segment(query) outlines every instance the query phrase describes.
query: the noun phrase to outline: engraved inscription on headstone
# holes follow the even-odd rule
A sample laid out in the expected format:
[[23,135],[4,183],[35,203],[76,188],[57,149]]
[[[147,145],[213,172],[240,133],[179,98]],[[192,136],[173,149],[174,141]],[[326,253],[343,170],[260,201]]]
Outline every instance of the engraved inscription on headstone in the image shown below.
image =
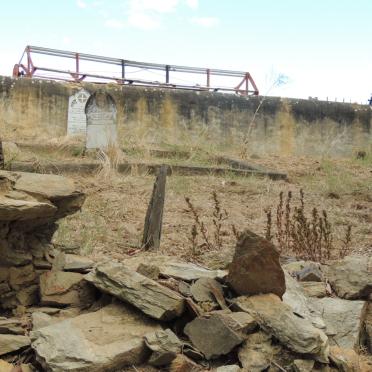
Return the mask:
[[85,112],[87,117],[87,131],[86,148],[104,148],[117,142],[117,114],[116,105],[113,99],[109,94],[99,91],[97,91],[89,98],[85,108]]
[[90,93],[83,89],[82,89],[70,97],[69,96],[68,115],[67,134],[71,135],[76,134],[85,134],[86,132],[87,120],[86,122],[85,106],[88,99],[90,95]]

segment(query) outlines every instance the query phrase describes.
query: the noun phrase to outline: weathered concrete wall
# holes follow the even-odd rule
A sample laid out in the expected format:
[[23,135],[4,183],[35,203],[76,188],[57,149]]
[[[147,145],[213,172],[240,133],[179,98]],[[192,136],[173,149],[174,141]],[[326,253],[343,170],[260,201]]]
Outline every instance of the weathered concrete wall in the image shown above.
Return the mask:
[[[125,86],[119,86],[115,84],[65,83],[44,80],[14,79],[0,76],[0,128],[3,136],[15,138],[38,138],[62,136],[66,134],[67,126],[68,97],[83,88],[92,93],[102,88],[113,97],[117,106],[118,128],[119,139],[122,144],[144,144],[151,143],[184,144],[195,146],[243,147],[246,142],[250,152],[269,152],[285,154],[302,153],[345,153],[370,146],[372,129],[372,111],[369,106],[355,105],[343,103],[268,97],[262,101],[262,97],[243,97],[227,94]],[[245,141],[250,127],[252,131],[247,141]],[[258,112],[253,122],[253,116],[259,106]]]

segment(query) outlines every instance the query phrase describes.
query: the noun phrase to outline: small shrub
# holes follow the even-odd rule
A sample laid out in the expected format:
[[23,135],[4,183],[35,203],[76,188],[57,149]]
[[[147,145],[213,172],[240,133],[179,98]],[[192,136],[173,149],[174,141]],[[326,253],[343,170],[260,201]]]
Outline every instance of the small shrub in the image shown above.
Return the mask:
[[274,236],[272,233],[272,216],[270,208],[266,210],[267,223],[266,224],[266,239],[271,241],[275,238],[279,251],[284,254],[292,254],[299,258],[319,262],[323,262],[330,259],[345,257],[350,251],[351,237],[351,225],[347,226],[344,239],[338,242],[339,249],[335,248],[334,240],[333,227],[325,210],[320,213],[315,206],[312,210],[310,215],[306,215],[304,193],[302,189],[300,191],[299,205],[293,207],[292,191],[289,191],[285,200],[282,191],[279,195],[279,201],[276,210],[276,232]]
[[[221,203],[216,192],[214,190],[211,195],[213,203],[213,209],[211,217],[211,221],[207,224],[213,226],[213,231],[209,231],[205,222],[201,218],[198,212],[191,201],[189,197],[185,197],[185,200],[188,207],[187,212],[192,215],[194,222],[191,228],[190,235],[188,239],[191,244],[191,252],[193,256],[201,255],[203,249],[208,251],[215,250],[221,250],[224,245],[226,236],[229,235],[228,220],[229,216],[228,212],[222,208]],[[237,238],[239,234],[234,225],[231,225],[231,231]]]

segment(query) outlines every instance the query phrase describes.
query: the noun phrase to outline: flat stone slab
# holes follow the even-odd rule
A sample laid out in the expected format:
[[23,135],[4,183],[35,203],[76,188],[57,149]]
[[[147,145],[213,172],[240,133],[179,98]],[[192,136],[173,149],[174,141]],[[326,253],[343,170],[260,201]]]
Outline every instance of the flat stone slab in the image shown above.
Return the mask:
[[276,295],[270,294],[258,295],[249,297],[243,296],[236,298],[234,301],[235,306],[241,311],[245,311],[252,315],[263,330],[272,335],[288,348],[300,354],[308,354],[318,361],[328,363],[329,348],[328,339],[324,332],[312,325],[309,320],[296,316],[290,306],[282,302]]
[[77,316],[40,329],[31,333],[32,341],[32,347],[35,351],[37,359],[46,370],[53,372],[75,371],[84,372],[95,372],[120,370],[124,367],[142,363],[148,357],[149,352],[145,345],[143,337],[147,334],[160,329],[159,325],[139,313],[135,312],[120,304],[114,304],[105,307],[95,312]]
[[367,299],[372,293],[372,257],[367,257],[350,256],[338,261],[332,263],[329,267],[326,274],[330,284],[339,297],[351,300],[360,299]]
[[328,335],[331,345],[335,345],[344,348],[348,348],[352,349],[358,346],[360,337],[361,336],[362,326],[366,312],[367,303],[363,301],[352,301],[329,297],[325,298],[319,299],[312,298],[312,306],[324,320],[326,327],[326,334]]
[[185,305],[184,298],[176,292],[136,272],[129,269],[123,264],[109,262],[96,267],[95,270],[85,276],[85,279],[95,285],[97,288],[131,304],[142,311],[150,317],[161,320],[171,320],[179,316],[183,313]]
[[0,355],[2,355],[19,350],[30,345],[31,341],[29,337],[21,335],[4,334],[0,334]]
[[200,351],[202,352],[207,360],[218,358],[219,356],[228,354],[233,348],[243,342],[243,337],[236,332],[218,316],[213,315],[209,318],[197,318],[186,325],[184,332],[189,338],[194,346]]

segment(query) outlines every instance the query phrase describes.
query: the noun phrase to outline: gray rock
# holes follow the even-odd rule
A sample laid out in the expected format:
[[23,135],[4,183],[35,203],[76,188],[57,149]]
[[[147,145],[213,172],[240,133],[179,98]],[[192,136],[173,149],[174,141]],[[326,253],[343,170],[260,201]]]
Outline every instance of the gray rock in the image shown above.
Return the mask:
[[210,318],[196,318],[185,326],[184,332],[189,338],[193,345],[204,354],[207,360],[218,358],[219,356],[228,354],[233,348],[243,342],[243,337],[229,327],[221,318],[213,314]]
[[350,256],[342,260],[332,263],[327,270],[327,277],[331,286],[339,297],[351,300],[360,299],[367,299],[372,293],[372,257],[362,257]]
[[321,329],[325,329],[325,325],[323,319],[319,315],[315,314],[309,302],[309,300],[306,296],[302,287],[300,283],[299,283],[294,279],[285,271],[286,291],[283,297],[283,302],[291,307],[294,313],[305,319],[309,320],[315,327]]
[[19,350],[26,347],[30,345],[31,341],[29,337],[21,335],[5,334],[0,334],[0,355],[2,355]]
[[73,254],[65,254],[64,257],[64,264],[63,269],[66,271],[70,271],[74,272],[85,273],[91,269],[93,267],[94,263],[92,260],[87,257],[77,255]]
[[313,307],[319,314],[323,318],[326,325],[326,334],[328,335],[331,345],[336,345],[345,348],[353,348],[359,345],[359,340],[361,335],[362,325],[366,309],[366,302],[362,301],[351,301],[335,298],[328,298],[316,299],[314,298],[312,302]]
[[295,273],[297,278],[300,282],[310,282],[308,281],[316,282],[320,282],[323,280],[323,276],[321,271],[319,267],[319,265],[311,264],[299,271]]
[[125,265],[116,263],[106,263],[96,267],[94,271],[86,275],[85,279],[92,283],[98,288],[103,291],[111,294],[126,302],[131,304],[139,309],[149,316],[156,319],[163,320],[170,320],[179,316],[183,313],[185,305],[183,297],[174,291],[161,285],[154,281],[142,275],[127,268]]
[[148,357],[149,353],[142,338],[147,334],[155,331],[160,328],[154,322],[144,318],[140,313],[136,313],[121,305],[114,304],[103,308],[96,312],[81,315],[40,329],[31,333],[32,347],[35,351],[37,359],[46,370],[53,372],[75,371],[84,372],[95,372],[119,370],[126,366],[142,363]]
[[22,322],[20,319],[16,318],[6,318],[4,319],[0,319],[0,334],[8,334],[23,335],[25,334],[25,330],[22,326]]
[[245,312],[233,312],[229,313],[217,312],[216,311],[215,316],[220,317],[230,328],[239,333],[246,334],[250,333],[257,328],[257,322],[252,316]]
[[160,270],[158,266],[149,264],[141,263],[138,267],[136,271],[142,275],[143,275],[149,278],[149,279],[156,280],[158,279],[160,274]]
[[162,366],[170,364],[176,357],[181,351],[182,347],[182,343],[174,333],[169,329],[156,331],[151,334],[145,335],[145,340],[146,346],[153,351],[148,361],[149,364],[156,366]]
[[31,317],[32,323],[32,330],[35,331],[40,329],[44,327],[46,327],[58,322],[62,321],[63,319],[56,317],[51,316],[45,313],[36,311],[32,313]]
[[41,304],[46,305],[64,306],[69,305],[85,307],[89,306],[94,301],[95,297],[94,289],[88,283],[84,281],[82,274],[69,272],[55,271],[49,271],[44,273],[40,277],[40,290]]
[[140,266],[152,266],[151,270],[155,270],[158,271],[160,276],[169,277],[190,282],[201,278],[222,279],[227,275],[227,270],[210,270],[196,264],[183,262],[176,259],[175,257],[156,254],[146,252],[146,255],[140,255],[126,259],[123,263],[129,268],[134,271],[137,271]]
[[321,330],[314,327],[309,320],[296,316],[290,306],[280,301],[280,298],[272,294],[261,295],[249,297],[242,296],[234,300],[235,305],[240,311],[245,311],[252,315],[263,330],[272,335],[288,348],[298,353],[312,355],[313,358],[321,362],[327,363],[329,351],[328,338]]
[[216,280],[209,278],[200,278],[191,285],[190,290],[191,294],[196,302],[205,302],[209,301],[212,302],[216,302],[215,298],[212,293],[211,287],[214,286],[212,287],[218,288],[219,291],[223,296],[223,292],[222,287]]
[[237,243],[233,260],[229,267],[229,272],[227,280],[231,287],[240,295],[253,295],[263,293],[273,293],[281,297],[285,291],[285,282],[284,273],[280,265],[279,258],[279,253],[272,243],[248,230],[246,230],[240,237]]
[[327,296],[327,292],[325,283],[323,282],[314,282],[308,281],[310,282],[303,282],[302,281],[301,286],[306,296],[311,297],[313,297],[322,298]]

